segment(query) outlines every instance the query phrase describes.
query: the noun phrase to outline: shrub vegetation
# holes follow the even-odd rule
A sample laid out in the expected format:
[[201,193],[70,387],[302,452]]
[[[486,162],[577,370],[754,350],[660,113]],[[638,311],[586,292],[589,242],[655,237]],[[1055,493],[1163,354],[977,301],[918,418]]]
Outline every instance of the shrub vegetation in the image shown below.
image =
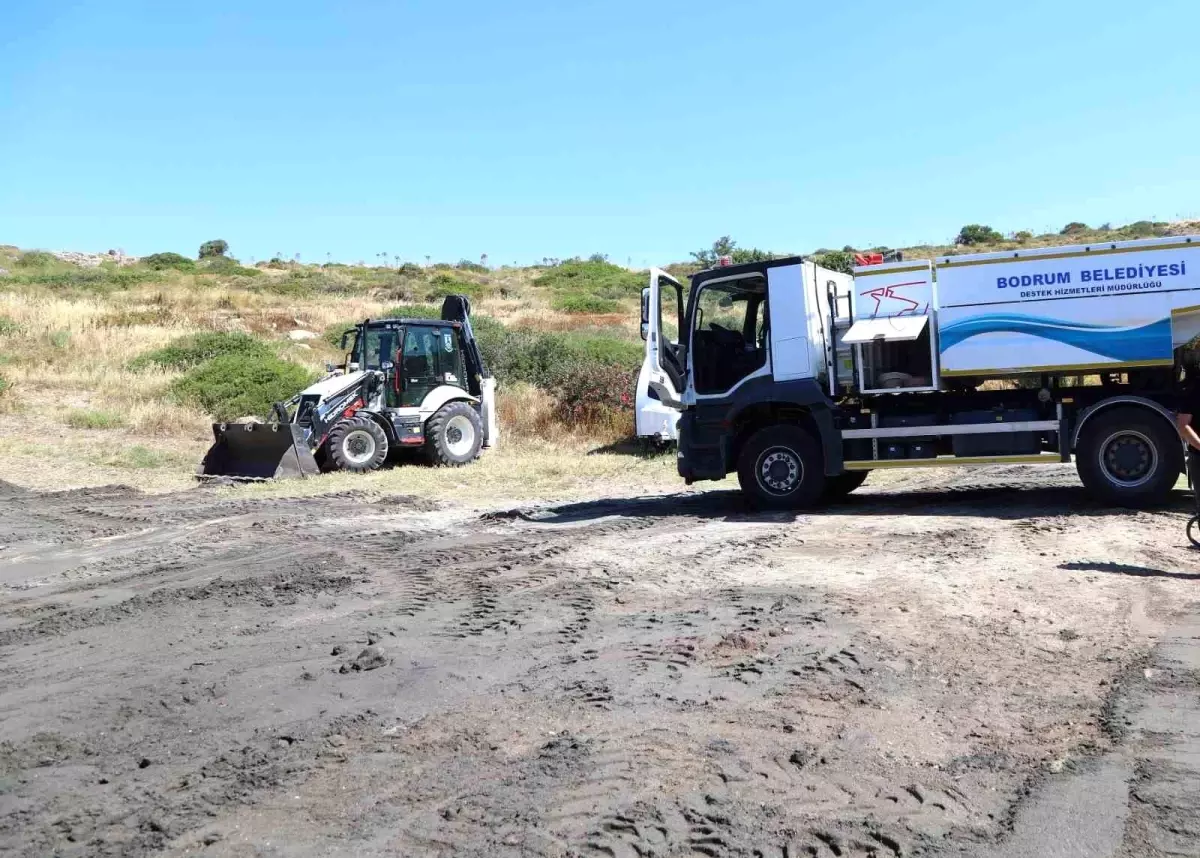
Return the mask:
[[223,354],[194,367],[172,384],[171,391],[181,402],[199,408],[217,420],[232,420],[247,416],[266,416],[275,402],[287,400],[312,382],[316,376],[305,368],[273,356],[256,356],[241,354]]
[[205,332],[177,339],[163,347],[146,353],[134,359],[129,365],[132,370],[142,370],[152,367],[176,370],[186,370],[219,356],[234,356],[257,359],[275,356],[268,344],[248,334],[237,332]]

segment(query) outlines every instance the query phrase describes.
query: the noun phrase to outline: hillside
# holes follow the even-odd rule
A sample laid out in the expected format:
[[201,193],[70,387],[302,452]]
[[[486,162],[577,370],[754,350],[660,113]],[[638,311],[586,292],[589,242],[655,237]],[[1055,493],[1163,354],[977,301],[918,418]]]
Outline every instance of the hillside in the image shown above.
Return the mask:
[[[490,464],[498,476],[512,471],[508,456],[533,455],[559,480],[586,480],[594,470],[670,474],[670,462],[578,454],[627,437],[632,427],[632,386],[643,348],[638,335],[638,295],[646,277],[595,257],[536,266],[488,268],[475,263],[378,265],[308,264],[278,260],[245,267],[223,251],[199,260],[166,252],[135,260],[116,254],[56,253],[0,247],[0,477],[69,485],[115,480],[165,488],[185,482],[210,440],[211,421],[266,411],[272,398],[285,398],[340,355],[336,345],[341,331],[355,320],[392,314],[436,315],[443,295],[460,292],[472,298],[480,339],[498,377],[505,453]],[[1138,223],[1118,228],[1071,225],[1060,234],[1000,236],[984,227],[963,230],[973,244],[902,248],[906,258],[1200,232],[1200,223]],[[730,252],[736,261],[780,254],[743,249],[725,240],[669,268],[686,276],[718,252]],[[834,268],[848,265],[851,249],[814,251],[814,257]],[[211,370],[211,360],[224,354],[220,379]],[[404,480],[434,480],[429,476],[410,472]]]

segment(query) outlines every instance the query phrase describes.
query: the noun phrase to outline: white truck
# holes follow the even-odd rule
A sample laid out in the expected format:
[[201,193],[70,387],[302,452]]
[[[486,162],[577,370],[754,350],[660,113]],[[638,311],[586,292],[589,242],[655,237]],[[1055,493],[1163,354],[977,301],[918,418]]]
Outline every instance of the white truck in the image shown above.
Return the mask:
[[1158,502],[1173,488],[1184,468],[1184,451],[1173,418],[1175,392],[1185,361],[1182,348],[1200,334],[1200,237],[1182,237],[953,256],[855,267],[853,278],[797,257],[706,270],[693,277],[685,311],[682,286],[661,271],[653,271],[643,298],[643,330],[646,341],[645,385],[660,405],[679,411],[677,469],[686,482],[720,479],[735,471],[750,502],[764,508],[802,508],[852,492],[872,469],[1075,461],[1082,481],[1098,499],[1131,507]]

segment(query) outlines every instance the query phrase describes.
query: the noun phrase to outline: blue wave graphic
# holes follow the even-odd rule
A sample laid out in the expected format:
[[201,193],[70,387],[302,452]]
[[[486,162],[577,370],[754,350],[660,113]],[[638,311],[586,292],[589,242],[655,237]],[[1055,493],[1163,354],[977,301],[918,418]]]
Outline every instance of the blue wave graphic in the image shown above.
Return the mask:
[[974,336],[992,333],[1018,333],[1056,341],[1118,361],[1134,361],[1170,358],[1172,344],[1170,319],[1166,318],[1138,327],[1118,327],[1012,314],[994,314],[971,317],[939,326],[940,347],[943,351]]

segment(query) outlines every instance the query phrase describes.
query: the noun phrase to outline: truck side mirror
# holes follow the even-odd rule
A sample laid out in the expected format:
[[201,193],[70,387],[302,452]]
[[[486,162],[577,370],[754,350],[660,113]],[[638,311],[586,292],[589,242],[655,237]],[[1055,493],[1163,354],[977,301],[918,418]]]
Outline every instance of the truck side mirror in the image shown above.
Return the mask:
[[640,325],[640,334],[642,341],[648,340],[649,326],[648,322],[643,321]]

